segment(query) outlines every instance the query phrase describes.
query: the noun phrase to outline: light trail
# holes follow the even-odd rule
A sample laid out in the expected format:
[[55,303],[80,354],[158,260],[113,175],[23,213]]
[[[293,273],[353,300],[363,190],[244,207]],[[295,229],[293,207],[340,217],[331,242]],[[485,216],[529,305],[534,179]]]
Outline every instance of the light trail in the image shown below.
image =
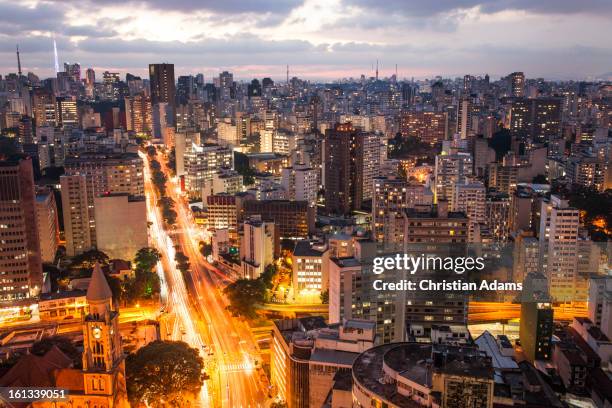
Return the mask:
[[[161,215],[156,202],[154,187],[151,182],[151,176],[148,161],[144,153],[140,152],[141,157],[145,163],[144,167],[145,189],[147,200],[148,221],[151,223],[149,233],[154,240],[158,249],[161,253],[165,268],[162,265],[162,261],[159,262],[156,269],[160,279],[160,294],[168,307],[175,313],[178,319],[176,321],[182,328],[178,334],[174,329],[172,335],[175,340],[182,340],[198,350],[201,355],[204,344],[201,337],[197,331],[189,309],[187,292],[181,272],[177,270],[174,260],[175,252],[172,241],[164,229]],[[212,405],[208,393],[207,384],[202,384],[199,399],[200,405],[207,407]]]
[[[268,382],[261,370],[256,369],[255,359],[261,361],[257,346],[247,325],[234,317],[226,310],[227,303],[220,290],[226,282],[233,281],[224,274],[206,262],[199,249],[201,233],[194,229],[187,202],[179,195],[177,185],[168,177],[166,193],[176,204],[177,220],[175,227],[170,233],[164,230],[160,212],[156,204],[154,187],[151,182],[147,157],[141,152],[141,156],[147,162],[145,166],[145,187],[151,225],[150,232],[163,256],[164,268],[158,267],[158,273],[165,278],[169,302],[168,306],[181,322],[185,340],[194,347],[198,347],[207,364],[207,372],[212,378],[207,382],[209,394],[204,399],[210,406],[255,408],[265,406],[268,399]],[[192,268],[184,279],[174,262],[176,244],[189,259]],[[205,342],[210,345],[211,357],[203,351]],[[168,174],[164,161],[158,160],[167,176]]]

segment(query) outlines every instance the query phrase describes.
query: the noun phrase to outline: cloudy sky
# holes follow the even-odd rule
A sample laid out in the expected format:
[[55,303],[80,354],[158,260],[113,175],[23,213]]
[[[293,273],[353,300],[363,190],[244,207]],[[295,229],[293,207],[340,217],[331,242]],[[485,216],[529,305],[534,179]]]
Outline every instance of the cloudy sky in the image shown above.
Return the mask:
[[0,74],[16,71],[15,45],[19,43],[24,71],[32,71],[43,77],[51,75],[53,68],[53,37],[57,42],[60,61],[79,62],[83,68],[92,67],[98,72],[108,70],[146,75],[147,64],[153,62],[171,62],[175,64],[177,75],[202,72],[208,80],[222,70],[232,70],[238,79],[267,76],[284,79],[286,63],[290,65],[290,74],[311,79],[326,79],[373,74],[372,68],[378,58],[382,75],[394,74],[397,63],[399,77],[418,78],[488,73],[494,78],[518,70],[525,71],[528,77],[543,77],[553,79],[580,79],[612,75],[612,0],[135,0],[48,0],[0,0]]

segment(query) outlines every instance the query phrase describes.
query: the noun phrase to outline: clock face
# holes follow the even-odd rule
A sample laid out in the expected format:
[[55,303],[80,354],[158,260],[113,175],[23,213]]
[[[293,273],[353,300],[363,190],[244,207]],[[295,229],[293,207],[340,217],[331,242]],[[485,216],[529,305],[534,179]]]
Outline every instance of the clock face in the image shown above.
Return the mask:
[[100,328],[98,327],[94,327],[92,331],[94,338],[99,339],[101,336],[102,332]]

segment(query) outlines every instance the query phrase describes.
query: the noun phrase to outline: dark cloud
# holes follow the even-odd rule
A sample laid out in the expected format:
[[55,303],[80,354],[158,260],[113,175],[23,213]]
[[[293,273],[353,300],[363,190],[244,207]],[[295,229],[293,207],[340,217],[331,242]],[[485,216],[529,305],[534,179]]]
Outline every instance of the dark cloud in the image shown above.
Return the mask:
[[[302,4],[302,0],[126,0],[96,0],[89,3],[94,6],[133,4],[136,7],[145,7],[150,9],[163,10],[167,11],[169,10],[186,12],[207,11],[222,14],[266,13],[281,14],[285,14]],[[71,3],[73,0],[52,0],[57,3]]]
[[608,0],[434,0],[387,0],[383,1],[375,0],[344,0],[344,4],[350,6],[356,6],[367,9],[377,10],[392,14],[400,14],[415,17],[430,17],[445,13],[450,13],[479,6],[484,13],[492,13],[507,10],[520,10],[542,14],[573,14],[580,13],[612,15],[612,2]]
[[31,8],[19,5],[13,2],[0,2],[0,33],[4,33],[17,34],[26,32],[34,29],[42,31],[51,31],[58,27],[61,27],[64,17],[64,13],[63,8],[55,7],[49,4],[39,4]]

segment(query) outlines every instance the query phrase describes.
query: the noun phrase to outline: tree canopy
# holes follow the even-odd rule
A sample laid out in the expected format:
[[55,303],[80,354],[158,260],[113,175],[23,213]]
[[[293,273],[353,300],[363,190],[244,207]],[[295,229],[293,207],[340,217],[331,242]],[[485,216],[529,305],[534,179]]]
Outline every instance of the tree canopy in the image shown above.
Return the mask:
[[194,398],[200,390],[206,377],[203,371],[204,363],[197,350],[183,342],[167,341],[155,341],[141,348],[135,353],[129,355],[126,361],[126,375],[128,395],[131,405],[135,406],[144,403],[151,407],[178,406]]

